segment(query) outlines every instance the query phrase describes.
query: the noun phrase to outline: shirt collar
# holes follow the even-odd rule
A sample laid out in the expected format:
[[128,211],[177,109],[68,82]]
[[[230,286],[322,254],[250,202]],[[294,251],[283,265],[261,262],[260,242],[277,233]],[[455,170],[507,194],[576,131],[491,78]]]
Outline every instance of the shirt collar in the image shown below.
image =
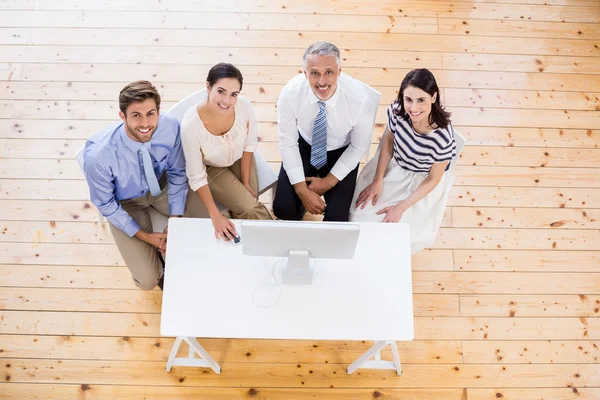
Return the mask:
[[158,123],[151,140],[145,143],[142,143],[131,139],[127,134],[124,122],[118,128],[118,133],[123,143],[130,149],[136,152],[144,145],[147,149],[150,149],[153,138],[154,140],[154,135],[156,135],[158,131]]
[[[340,95],[341,88],[339,79],[338,77],[337,87],[335,93],[327,100],[323,102],[329,107],[335,107],[336,104]],[[309,102],[311,105],[323,100],[318,99],[314,93],[307,78],[307,82],[309,86]]]

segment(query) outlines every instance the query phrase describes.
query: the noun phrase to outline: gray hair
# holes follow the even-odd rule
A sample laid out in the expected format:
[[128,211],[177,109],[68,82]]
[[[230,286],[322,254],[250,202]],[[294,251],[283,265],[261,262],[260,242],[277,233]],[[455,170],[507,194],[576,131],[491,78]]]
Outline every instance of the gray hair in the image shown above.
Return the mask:
[[321,56],[335,56],[338,67],[341,67],[340,51],[339,51],[338,47],[331,43],[327,42],[317,42],[312,44],[306,49],[304,53],[303,58],[304,69],[306,69],[307,58],[311,55],[315,54]]

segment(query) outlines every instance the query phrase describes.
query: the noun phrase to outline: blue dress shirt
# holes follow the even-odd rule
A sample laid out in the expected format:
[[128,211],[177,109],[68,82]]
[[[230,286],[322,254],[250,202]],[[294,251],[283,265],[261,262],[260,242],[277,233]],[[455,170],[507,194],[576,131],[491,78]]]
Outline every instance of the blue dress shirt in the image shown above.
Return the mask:
[[[123,231],[130,237],[134,236],[141,227],[121,206],[119,201],[144,196],[149,190],[142,164],[142,158],[138,151],[142,144],[129,138],[126,133],[124,123],[121,122],[91,137],[86,143],[84,153],[84,168],[92,202],[108,220],[112,224]],[[188,186],[185,168],[185,161],[181,145],[179,121],[170,116],[161,114],[156,129],[151,139],[149,151],[152,161],[154,171],[158,180],[167,172],[169,209],[171,215],[184,215]]]

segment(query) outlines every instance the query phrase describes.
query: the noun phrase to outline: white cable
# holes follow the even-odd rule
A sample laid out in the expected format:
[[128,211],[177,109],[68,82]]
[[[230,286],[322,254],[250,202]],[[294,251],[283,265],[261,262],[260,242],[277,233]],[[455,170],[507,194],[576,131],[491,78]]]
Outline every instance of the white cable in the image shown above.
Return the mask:
[[[281,285],[275,276],[275,266],[279,263],[286,260],[286,258],[282,258],[274,263],[273,262],[272,271],[270,271],[263,257],[262,261],[265,268],[273,280],[273,282],[269,282],[262,284],[256,288],[254,290],[252,294],[253,301],[258,307],[262,308],[266,308],[271,307],[279,302],[281,295]],[[276,299],[269,303],[263,304],[259,304],[260,302],[256,298],[256,292],[261,289],[266,287],[273,287],[277,288],[278,293]]]

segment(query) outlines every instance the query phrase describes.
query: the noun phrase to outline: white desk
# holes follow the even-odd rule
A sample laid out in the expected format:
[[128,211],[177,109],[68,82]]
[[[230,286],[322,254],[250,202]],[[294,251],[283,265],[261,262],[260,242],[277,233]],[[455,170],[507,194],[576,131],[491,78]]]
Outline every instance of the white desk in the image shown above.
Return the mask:
[[[306,339],[313,340],[373,340],[376,344],[348,369],[349,374],[357,368],[394,368],[400,375],[400,365],[395,342],[414,339],[411,263],[408,224],[359,223],[360,233],[354,258],[350,260],[318,259],[314,261],[314,279],[312,285],[281,285],[279,299],[273,306],[261,307],[253,301],[266,287],[256,290],[261,285],[274,282],[261,257],[246,256],[242,254],[242,243],[237,244],[216,239],[210,219],[170,218],[161,322],[161,335],[177,338],[167,365],[167,372],[173,365],[210,367],[218,374],[221,368],[194,338]],[[379,360],[379,351],[387,345],[392,345],[395,362]],[[175,358],[182,340],[191,345],[188,358]],[[271,271],[277,258],[267,258],[267,265]],[[241,234],[240,220],[234,220],[237,231]],[[275,276],[280,280],[280,268],[275,267]],[[195,351],[202,358],[194,358]],[[374,356],[376,361],[367,361]]]

